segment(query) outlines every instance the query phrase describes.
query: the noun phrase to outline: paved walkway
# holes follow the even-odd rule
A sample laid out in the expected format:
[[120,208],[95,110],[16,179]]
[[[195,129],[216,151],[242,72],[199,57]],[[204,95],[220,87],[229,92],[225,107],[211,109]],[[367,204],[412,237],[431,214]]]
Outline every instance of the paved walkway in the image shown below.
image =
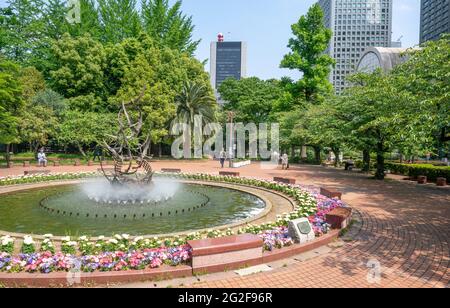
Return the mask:
[[[288,171],[266,169],[256,164],[239,169],[241,175],[268,179],[281,175],[296,178],[298,183],[330,187],[344,192],[343,199],[355,209],[357,222],[346,238],[345,244],[317,257],[303,261],[288,262],[289,266],[279,268],[273,271],[244,277],[234,277],[221,280],[209,280],[194,284],[193,287],[243,287],[247,288],[262,287],[448,287],[450,279],[449,265],[450,257],[450,190],[418,185],[392,180],[382,182],[370,179],[361,174],[314,166],[294,166]],[[186,172],[206,172],[217,174],[220,170],[217,162],[206,161],[204,162],[157,162],[153,164],[156,170],[169,167],[177,167]],[[10,172],[17,174],[23,173],[23,168],[1,169],[0,176]],[[81,169],[73,167],[55,167],[59,171],[72,171]],[[82,167],[83,170],[96,170],[97,167]]]

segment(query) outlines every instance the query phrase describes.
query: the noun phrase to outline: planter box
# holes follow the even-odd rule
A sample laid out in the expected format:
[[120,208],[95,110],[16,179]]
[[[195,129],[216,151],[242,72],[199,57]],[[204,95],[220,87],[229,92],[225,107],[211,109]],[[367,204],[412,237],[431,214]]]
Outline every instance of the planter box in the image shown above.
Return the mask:
[[79,159],[76,159],[74,162],[74,166],[80,166],[81,164],[81,163]]
[[94,164],[94,162],[90,160],[88,162],[88,166],[93,166]]
[[26,170],[28,171],[24,171],[24,175],[28,175],[45,174],[50,174],[51,171],[49,170]]
[[437,186],[442,187],[447,186],[447,179],[445,178],[440,177],[438,178],[437,179]]
[[274,178],[273,180],[276,182],[280,182],[281,183],[294,185],[296,184],[296,180],[292,178],[275,177]]
[[220,170],[219,175],[224,176],[230,176],[239,177],[240,175],[240,173],[238,172],[231,172],[225,171],[221,171]]
[[248,161],[232,162],[232,168],[239,168],[244,166],[251,165],[251,161],[249,159]]
[[160,172],[167,173],[180,173],[183,171],[180,169],[164,168],[160,170],[162,171]]
[[425,176],[418,176],[418,184],[427,184],[427,177]]
[[352,210],[351,208],[337,208],[327,214],[326,215],[326,221],[329,225],[330,224],[332,229],[344,229],[349,226],[351,220]]
[[342,199],[342,194],[341,192],[333,191],[329,189],[324,188],[320,188],[320,194],[326,197],[331,198],[331,199],[336,198],[340,200]]
[[258,236],[249,234],[238,235],[212,239],[206,239],[191,241],[187,242],[192,248],[192,266],[194,275],[197,274],[217,272],[250,266],[262,263],[263,251],[263,240]]

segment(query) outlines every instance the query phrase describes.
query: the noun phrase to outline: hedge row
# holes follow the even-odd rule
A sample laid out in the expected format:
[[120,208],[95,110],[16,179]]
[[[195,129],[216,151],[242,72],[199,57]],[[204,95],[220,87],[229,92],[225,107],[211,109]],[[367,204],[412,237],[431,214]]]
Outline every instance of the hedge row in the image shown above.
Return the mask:
[[450,167],[440,167],[434,166],[430,164],[410,164],[390,163],[386,163],[385,166],[386,170],[390,170],[391,173],[404,175],[414,179],[420,176],[427,176],[429,181],[436,181],[438,177],[446,178],[449,183],[450,181]]

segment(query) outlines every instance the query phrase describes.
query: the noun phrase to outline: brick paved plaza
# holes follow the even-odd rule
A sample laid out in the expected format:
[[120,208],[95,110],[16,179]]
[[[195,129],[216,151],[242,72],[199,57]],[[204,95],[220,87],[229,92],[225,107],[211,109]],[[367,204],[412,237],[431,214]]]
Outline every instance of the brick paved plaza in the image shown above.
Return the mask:
[[[344,238],[343,244],[337,245],[324,254],[305,260],[285,260],[286,266],[268,272],[242,277],[227,275],[219,276],[214,279],[202,279],[197,283],[192,283],[193,287],[388,287],[447,287],[450,279],[449,267],[450,249],[449,243],[450,231],[450,189],[427,186],[422,186],[400,181],[399,177],[391,177],[383,182],[370,179],[365,175],[357,173],[316,166],[292,166],[289,171],[275,170],[266,170],[256,163],[238,170],[242,176],[270,179],[281,175],[295,178],[298,183],[334,188],[343,192],[343,200],[356,210],[355,223],[351,230]],[[220,170],[219,164],[213,161],[191,162],[162,161],[153,163],[155,170],[173,167],[180,168],[185,172],[205,172],[217,175]],[[83,170],[96,170],[97,167],[63,167],[49,167],[52,171],[61,172]],[[0,169],[0,177],[9,174],[23,174],[23,167],[17,167],[10,169]],[[381,276],[376,276],[377,269],[381,269]]]

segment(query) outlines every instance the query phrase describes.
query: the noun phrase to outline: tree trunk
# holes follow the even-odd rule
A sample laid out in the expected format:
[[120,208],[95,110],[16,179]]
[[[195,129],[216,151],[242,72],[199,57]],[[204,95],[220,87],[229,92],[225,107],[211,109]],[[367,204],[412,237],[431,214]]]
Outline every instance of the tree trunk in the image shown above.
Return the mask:
[[335,159],[334,166],[337,167],[338,167],[338,166],[340,162],[340,150],[336,148],[333,148],[332,150],[335,155]]
[[362,171],[365,172],[369,172],[370,170],[370,151],[368,150],[363,150],[363,162]]
[[314,147],[315,156],[315,160],[318,165],[322,164],[321,163],[321,148],[319,147]]
[[78,144],[77,145],[77,146],[79,150],[79,152],[83,155],[81,156],[86,157],[86,153],[84,151],[82,146]]
[[301,148],[301,158],[303,159],[307,159],[308,155],[307,157],[307,148],[304,144]]
[[162,142],[160,142],[159,144],[158,153],[160,159],[162,156]]
[[294,158],[295,156],[295,146],[291,146],[291,157]]
[[11,146],[10,144],[6,144],[6,151],[5,156],[7,167],[8,168],[10,168],[11,157],[10,156],[10,150]]
[[384,165],[385,161],[384,160],[384,146],[382,142],[379,142],[377,146],[377,170],[375,176],[376,179],[380,180],[384,180],[385,177],[384,168],[385,170]]

